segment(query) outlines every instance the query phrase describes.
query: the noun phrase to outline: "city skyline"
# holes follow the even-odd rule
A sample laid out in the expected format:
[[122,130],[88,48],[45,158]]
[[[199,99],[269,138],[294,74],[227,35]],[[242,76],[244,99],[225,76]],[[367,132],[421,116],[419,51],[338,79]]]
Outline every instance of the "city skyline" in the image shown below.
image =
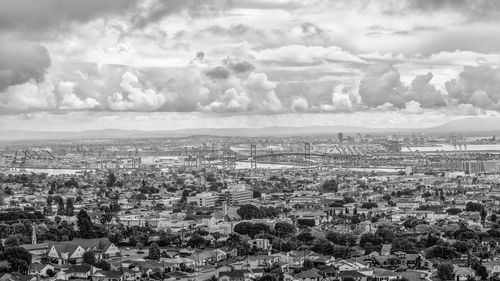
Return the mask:
[[197,128],[237,128],[323,126],[355,126],[373,128],[425,128],[468,117],[498,117],[500,108],[500,40],[494,40],[500,33],[500,3],[493,1],[367,1],[286,0],[274,1],[249,0],[169,1],[110,0],[106,1],[16,1],[0,0],[0,114],[0,130],[68,131],[110,129],[163,130]]

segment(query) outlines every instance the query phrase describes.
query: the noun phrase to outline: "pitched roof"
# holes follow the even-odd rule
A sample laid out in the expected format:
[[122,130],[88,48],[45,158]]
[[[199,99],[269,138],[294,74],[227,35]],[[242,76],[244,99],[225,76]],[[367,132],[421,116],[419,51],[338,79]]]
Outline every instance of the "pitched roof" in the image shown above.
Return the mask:
[[231,278],[244,278],[246,272],[247,273],[251,273],[247,270],[232,270],[234,271],[219,272],[219,277],[223,276],[227,276]]
[[312,269],[306,270],[294,275],[294,276],[296,279],[309,278],[319,278],[323,277],[319,274],[317,269],[313,268]]
[[100,275],[98,274],[105,276],[107,278],[113,279],[117,279],[122,277],[123,273],[122,271],[118,271],[110,270],[108,271],[100,270],[95,273],[96,275]]
[[93,250],[100,250],[104,252],[112,245],[108,238],[95,238],[93,239],[74,239],[69,242],[79,245],[86,250],[92,249]]
[[352,277],[356,278],[360,277],[364,277],[368,276],[364,274],[354,270],[349,270],[351,271],[342,271],[338,273],[338,277]]

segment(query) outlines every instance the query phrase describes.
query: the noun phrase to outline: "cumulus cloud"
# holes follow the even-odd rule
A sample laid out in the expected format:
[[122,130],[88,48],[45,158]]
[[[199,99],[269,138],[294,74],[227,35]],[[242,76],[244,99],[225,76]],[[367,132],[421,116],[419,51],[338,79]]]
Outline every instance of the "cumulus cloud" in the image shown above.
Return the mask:
[[406,88],[401,81],[399,72],[393,66],[376,64],[368,67],[365,76],[360,82],[359,94],[362,99],[364,104],[370,107],[376,107],[384,104],[388,102],[396,107],[401,108],[406,104],[404,96],[407,89]]
[[460,73],[458,78],[444,83],[449,96],[454,103],[463,104],[470,104],[485,109],[491,109],[500,111],[500,69],[489,66],[480,66],[476,67],[472,66],[465,66],[463,71]]
[[295,111],[299,112],[308,111],[309,109],[309,104],[307,100],[303,97],[295,97],[292,102],[291,107],[292,110]]
[[122,81],[121,86],[126,95],[121,92],[113,93],[108,99],[109,104],[111,109],[116,110],[150,111],[158,109],[165,103],[166,99],[161,93],[159,93],[154,89],[143,89],[137,77],[132,72],[125,72],[122,77]]
[[26,83],[10,86],[3,92],[0,95],[0,112],[4,113],[24,111],[43,110],[52,110],[56,108],[57,102],[54,85],[50,81],[46,81],[39,83],[33,80],[26,82]]
[[350,112],[354,110],[353,100],[348,91],[345,85],[341,84],[334,88],[331,99],[332,104],[327,104],[321,105],[321,110],[328,112]]
[[436,107],[445,106],[444,95],[432,84],[430,84],[431,79],[433,78],[433,74],[430,72],[424,75],[419,75],[415,77],[407,94],[407,98],[417,102],[424,108],[432,108]]
[[12,85],[21,84],[33,79],[35,81],[40,82],[44,80],[46,70],[50,66],[51,62],[49,54],[47,50],[44,46],[37,44],[16,41],[8,40],[5,38],[0,38],[0,91]]
[[243,112],[247,110],[248,106],[251,101],[249,97],[243,92],[239,92],[233,88],[229,88],[223,95],[220,100],[216,100],[205,106],[198,105],[202,111],[213,112]]
[[412,101],[407,102],[403,111],[409,113],[415,114],[419,114],[423,112],[423,110],[419,102],[415,101],[412,100]]
[[90,109],[99,106],[99,102],[93,98],[88,97],[83,99],[77,96],[74,92],[75,83],[65,81],[61,81],[58,85],[57,90],[61,97],[59,108],[67,110],[70,109]]

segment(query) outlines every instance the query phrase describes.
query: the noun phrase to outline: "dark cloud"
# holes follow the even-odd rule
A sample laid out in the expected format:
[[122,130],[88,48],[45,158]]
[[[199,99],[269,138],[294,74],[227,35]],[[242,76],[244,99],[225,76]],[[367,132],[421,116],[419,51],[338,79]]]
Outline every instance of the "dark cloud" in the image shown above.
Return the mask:
[[481,66],[475,67],[469,66],[465,66],[463,71],[459,75],[458,79],[454,79],[445,83],[445,86],[449,96],[452,99],[457,103],[470,104],[477,106],[484,109],[491,109],[500,111],[500,69],[489,66]]
[[9,86],[23,83],[32,79],[39,82],[44,80],[45,73],[51,62],[49,53],[43,45],[29,43],[3,40],[0,40],[0,92]]
[[165,1],[161,0],[157,0],[144,11],[135,15],[132,19],[132,21],[137,28],[142,28],[152,23],[158,22],[164,18],[171,15],[183,12],[187,12],[189,16],[194,17],[208,16],[216,14],[226,9],[229,3],[229,0],[209,0],[205,1],[189,0],[171,0]]
[[206,72],[206,75],[211,78],[214,79],[226,79],[229,77],[230,73],[230,71],[226,68],[221,66],[217,66],[217,67],[210,69]]
[[405,14],[418,12],[427,13],[432,13],[438,11],[449,11],[463,16],[466,21],[479,21],[495,19],[500,15],[500,1],[494,0],[406,0],[402,1],[390,2],[383,7],[382,12],[389,14]]
[[108,0],[104,1],[100,0],[65,0],[61,1],[53,0],[17,0],[13,1],[9,0],[0,0],[0,29],[5,30],[13,30],[31,34],[52,29],[64,28],[74,22],[86,22],[96,18],[109,15],[122,13],[131,8],[135,7],[137,0]]
[[252,64],[246,61],[241,61],[243,62],[234,62],[236,63],[230,62],[228,63],[228,67],[233,71],[237,73],[244,73],[253,71],[255,68],[256,67]]

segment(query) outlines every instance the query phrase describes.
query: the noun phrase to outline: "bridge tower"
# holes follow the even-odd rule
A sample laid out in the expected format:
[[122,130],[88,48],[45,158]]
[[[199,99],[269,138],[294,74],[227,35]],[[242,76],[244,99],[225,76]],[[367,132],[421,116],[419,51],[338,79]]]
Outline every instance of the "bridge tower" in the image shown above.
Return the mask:
[[251,144],[250,147],[250,155],[251,169],[256,169],[257,167],[257,158],[256,160],[257,153],[256,146],[255,144]]
[[306,165],[311,163],[311,143],[307,142],[305,142],[304,145],[304,161]]

